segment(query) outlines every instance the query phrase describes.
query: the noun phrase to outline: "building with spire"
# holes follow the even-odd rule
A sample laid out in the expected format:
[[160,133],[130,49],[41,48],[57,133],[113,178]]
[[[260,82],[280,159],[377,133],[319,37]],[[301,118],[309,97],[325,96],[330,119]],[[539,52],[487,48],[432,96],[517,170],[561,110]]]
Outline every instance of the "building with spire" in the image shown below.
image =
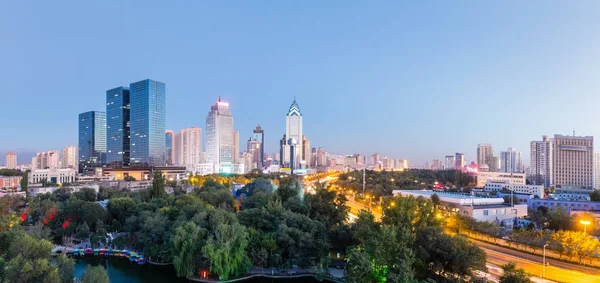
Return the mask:
[[206,154],[205,158],[206,162],[212,165],[215,173],[233,173],[234,155],[234,141],[233,118],[229,110],[229,103],[222,101],[220,97],[215,105],[211,106],[211,109],[206,119]]
[[[302,114],[298,105],[294,97],[294,100],[291,105],[286,116],[286,133],[281,143],[280,144],[282,149],[281,154],[282,163],[284,167],[289,167],[298,168],[302,160],[303,151],[303,147],[302,143],[303,139],[303,131]],[[290,146],[289,141],[292,141],[296,143],[294,146]],[[290,152],[292,147],[295,152]],[[292,160],[294,164],[291,164]]]

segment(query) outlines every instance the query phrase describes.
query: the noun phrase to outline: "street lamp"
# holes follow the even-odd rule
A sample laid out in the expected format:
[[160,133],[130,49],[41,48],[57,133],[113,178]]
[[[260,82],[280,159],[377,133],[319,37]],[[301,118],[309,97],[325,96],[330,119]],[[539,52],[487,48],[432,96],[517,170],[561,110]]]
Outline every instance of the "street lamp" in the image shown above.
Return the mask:
[[545,244],[543,247],[543,274],[542,278],[545,278],[546,270],[546,248],[548,245],[549,244]]
[[586,231],[587,225],[591,224],[591,222],[587,220],[580,220],[580,224],[584,225],[584,233],[586,233]]

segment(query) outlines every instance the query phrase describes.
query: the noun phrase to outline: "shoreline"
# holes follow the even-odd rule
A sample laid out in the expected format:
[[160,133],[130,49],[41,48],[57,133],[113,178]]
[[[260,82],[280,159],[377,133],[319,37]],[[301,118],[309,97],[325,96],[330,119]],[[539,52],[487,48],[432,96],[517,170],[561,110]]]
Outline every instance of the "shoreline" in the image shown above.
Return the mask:
[[253,274],[245,276],[227,280],[222,280],[204,279],[193,277],[187,277],[188,281],[207,283],[217,283],[215,282],[224,283],[236,282],[255,278],[259,278],[282,279],[290,279],[295,278],[312,277],[317,280],[322,281],[327,281],[336,283],[340,283],[345,282],[340,280],[336,280],[332,278],[319,278],[314,274],[309,274],[287,275],[280,275],[258,274]]

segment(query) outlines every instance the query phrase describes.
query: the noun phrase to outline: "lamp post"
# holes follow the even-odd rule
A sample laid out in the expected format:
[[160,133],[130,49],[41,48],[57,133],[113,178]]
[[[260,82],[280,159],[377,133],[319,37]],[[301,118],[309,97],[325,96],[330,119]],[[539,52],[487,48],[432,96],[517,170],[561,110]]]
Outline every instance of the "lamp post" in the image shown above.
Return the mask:
[[543,247],[543,274],[542,278],[545,278],[546,270],[546,248],[548,245],[549,244],[545,244]]
[[587,229],[587,225],[591,224],[591,222],[587,220],[580,220],[580,224],[584,225],[584,232],[585,234]]

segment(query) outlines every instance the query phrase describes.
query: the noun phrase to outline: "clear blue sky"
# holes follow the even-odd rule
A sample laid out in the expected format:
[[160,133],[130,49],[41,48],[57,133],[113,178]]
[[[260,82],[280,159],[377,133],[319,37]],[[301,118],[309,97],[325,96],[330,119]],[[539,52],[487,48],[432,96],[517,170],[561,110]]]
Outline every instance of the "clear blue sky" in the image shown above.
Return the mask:
[[426,161],[456,152],[465,152],[467,160],[474,160],[477,143],[492,143],[496,152],[511,146],[521,150],[528,161],[529,141],[540,139],[542,134],[571,133],[600,137],[597,110],[600,106],[600,34],[599,1],[236,1],[116,1],[115,1],[6,1],[0,10],[0,106],[0,152],[15,150],[22,152],[46,151],[77,143],[77,114],[88,110],[105,110],[105,90],[147,78],[167,83],[167,127],[174,130],[194,126],[204,128],[207,112],[219,95],[230,103],[243,148],[257,123],[266,131],[266,150],[274,153],[285,130],[285,114],[295,95],[304,116],[304,131],[313,146],[321,146],[336,154],[373,153],[408,159],[410,163],[420,165]]

